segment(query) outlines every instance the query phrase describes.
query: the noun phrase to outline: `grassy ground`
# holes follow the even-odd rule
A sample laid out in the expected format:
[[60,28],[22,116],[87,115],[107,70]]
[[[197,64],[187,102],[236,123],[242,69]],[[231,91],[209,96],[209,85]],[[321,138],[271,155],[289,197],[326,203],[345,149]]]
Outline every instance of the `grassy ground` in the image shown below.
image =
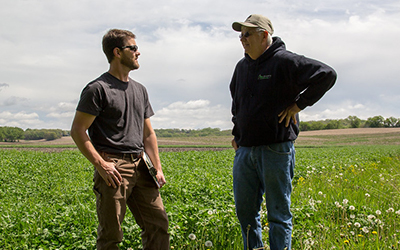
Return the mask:
[[[400,147],[398,141],[399,132],[387,129],[382,131],[363,130],[333,131],[303,133],[297,142],[294,188],[292,197],[294,221],[293,250],[325,249],[400,249]],[[0,212],[0,249],[94,249],[97,225],[92,182],[93,166],[76,150],[53,151],[49,154],[47,150],[66,145],[73,147],[64,137],[63,144],[52,142],[54,146],[46,146],[48,142],[39,143],[37,150],[0,150]],[[243,244],[234,210],[231,173],[234,154],[232,149],[220,151],[161,152],[160,156],[168,183],[161,191],[170,221],[171,245],[173,249],[242,249]],[[125,234],[121,249],[141,249],[140,230],[129,212],[123,226]],[[229,146],[231,137],[224,138],[188,138],[179,144],[188,146],[201,145],[222,145]],[[266,208],[262,207],[262,219],[264,239],[267,243],[269,226],[266,218]],[[177,145],[177,138],[173,138],[163,145]],[[32,142],[20,142],[25,145]]]

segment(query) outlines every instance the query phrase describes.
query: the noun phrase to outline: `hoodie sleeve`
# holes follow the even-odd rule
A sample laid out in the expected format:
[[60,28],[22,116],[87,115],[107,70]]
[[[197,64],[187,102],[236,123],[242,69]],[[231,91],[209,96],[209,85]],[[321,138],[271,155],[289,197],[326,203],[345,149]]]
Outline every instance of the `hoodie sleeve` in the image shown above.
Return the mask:
[[297,85],[300,89],[300,94],[297,99],[296,103],[299,108],[303,110],[308,106],[311,106],[321,99],[326,92],[334,86],[337,76],[335,70],[329,66],[319,61],[302,56],[298,56],[298,60],[296,60],[296,69],[295,71],[297,75]]

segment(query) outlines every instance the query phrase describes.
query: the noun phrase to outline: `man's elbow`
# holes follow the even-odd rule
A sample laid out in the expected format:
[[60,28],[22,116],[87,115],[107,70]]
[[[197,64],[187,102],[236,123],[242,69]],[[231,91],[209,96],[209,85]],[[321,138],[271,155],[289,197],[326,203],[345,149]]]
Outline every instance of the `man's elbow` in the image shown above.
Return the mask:
[[[75,141],[79,138],[81,137],[82,131],[82,129],[78,126],[76,124],[72,124],[70,132],[70,134],[73,140]],[[83,131],[84,133],[85,131],[85,130]]]

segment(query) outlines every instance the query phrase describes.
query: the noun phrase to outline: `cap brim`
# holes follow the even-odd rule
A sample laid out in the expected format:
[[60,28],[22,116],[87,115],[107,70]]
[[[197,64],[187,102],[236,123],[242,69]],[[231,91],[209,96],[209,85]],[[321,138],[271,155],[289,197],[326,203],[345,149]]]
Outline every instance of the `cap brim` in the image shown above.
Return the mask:
[[257,28],[258,26],[251,23],[243,22],[235,22],[232,24],[232,28],[236,31],[240,32],[241,31],[241,27],[243,26],[251,28]]

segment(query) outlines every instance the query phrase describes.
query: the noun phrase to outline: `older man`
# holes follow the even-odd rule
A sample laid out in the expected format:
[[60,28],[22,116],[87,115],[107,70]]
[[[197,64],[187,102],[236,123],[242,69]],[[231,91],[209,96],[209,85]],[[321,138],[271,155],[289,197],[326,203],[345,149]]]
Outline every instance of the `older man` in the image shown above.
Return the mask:
[[286,50],[284,42],[278,37],[272,37],[274,30],[271,21],[267,18],[261,15],[254,14],[249,16],[244,22],[234,22],[232,26],[235,31],[241,32],[240,37],[246,56],[237,63],[230,85],[230,90],[232,98],[232,120],[234,124],[232,145],[236,151],[233,168],[233,185],[237,216],[240,222],[245,249],[263,248],[262,235],[262,229],[259,212],[264,193],[268,212],[270,249],[275,250],[291,249],[292,215],[290,210],[292,183],[295,161],[295,155],[294,142],[299,132],[298,119],[298,113],[305,108],[314,104],[333,86],[336,80],[336,73],[332,68],[318,61],[295,54]]

